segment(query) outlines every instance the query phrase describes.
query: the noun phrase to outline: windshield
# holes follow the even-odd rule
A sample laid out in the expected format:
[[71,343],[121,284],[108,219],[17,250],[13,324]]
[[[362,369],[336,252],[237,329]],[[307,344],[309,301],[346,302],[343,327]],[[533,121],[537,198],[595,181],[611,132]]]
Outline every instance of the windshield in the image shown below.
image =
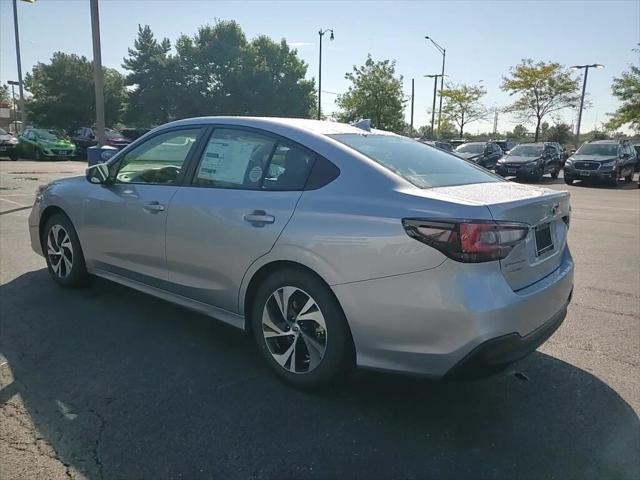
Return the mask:
[[544,145],[519,145],[510,150],[510,155],[517,156],[538,157],[542,155],[544,150]]
[[58,137],[50,132],[46,130],[42,129],[36,129],[38,130],[34,130],[35,135],[40,139],[53,141],[58,139]]
[[463,153],[482,154],[484,151],[485,145],[480,143],[471,143],[469,144],[465,144],[461,145],[457,148],[456,149],[457,152]]
[[611,144],[587,144],[582,145],[576,152],[577,155],[594,155],[613,156],[617,155],[618,149],[618,145],[613,143]]
[[417,141],[402,136],[388,135],[337,134],[329,136],[370,158],[416,186],[422,188],[438,187],[503,181],[485,170],[446,152],[432,148]]

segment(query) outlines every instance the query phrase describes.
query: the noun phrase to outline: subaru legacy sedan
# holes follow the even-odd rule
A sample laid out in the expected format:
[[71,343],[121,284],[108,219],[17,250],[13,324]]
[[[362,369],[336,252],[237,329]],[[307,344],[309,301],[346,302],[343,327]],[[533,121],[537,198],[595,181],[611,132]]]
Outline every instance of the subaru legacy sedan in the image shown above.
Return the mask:
[[394,134],[336,123],[299,119],[208,117],[176,121],[150,131],[105,163],[89,167],[85,177],[58,180],[39,188],[29,222],[33,250],[45,257],[51,278],[63,286],[80,286],[93,274],[201,312],[251,333],[267,364],[282,378],[298,387],[324,384],[355,366],[436,377],[475,377],[495,371],[533,351],[553,333],[563,321],[573,288],[573,261],[567,245],[570,211],[568,193],[510,183],[478,166],[414,140]]

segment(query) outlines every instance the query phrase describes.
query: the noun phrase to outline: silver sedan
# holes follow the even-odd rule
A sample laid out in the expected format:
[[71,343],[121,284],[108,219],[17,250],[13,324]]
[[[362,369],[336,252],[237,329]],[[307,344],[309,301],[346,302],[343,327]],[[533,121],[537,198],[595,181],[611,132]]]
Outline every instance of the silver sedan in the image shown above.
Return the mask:
[[557,329],[564,319],[573,288],[573,262],[566,242],[570,216],[569,193],[511,183],[448,153],[398,135],[331,122],[296,119],[211,117],[175,121],[149,132],[105,163],[88,168],[86,177],[62,179],[39,188],[29,222],[33,250],[44,256],[52,279],[65,286],[81,286],[93,274],[198,311],[252,333],[266,361],[279,376],[298,387],[324,384],[355,366],[436,377],[473,377],[493,372],[533,351]]

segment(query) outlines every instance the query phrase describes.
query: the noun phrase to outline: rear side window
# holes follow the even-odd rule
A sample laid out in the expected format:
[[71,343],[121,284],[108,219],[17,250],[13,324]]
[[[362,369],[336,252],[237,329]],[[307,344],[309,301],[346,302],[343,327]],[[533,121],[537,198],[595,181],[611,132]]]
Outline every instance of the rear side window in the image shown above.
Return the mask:
[[263,189],[270,190],[279,190],[292,191],[303,190],[309,174],[309,171],[313,164],[314,156],[299,148],[279,141],[272,157],[266,175],[263,182]]
[[417,141],[405,137],[392,135],[360,134],[337,134],[330,137],[365,155],[421,189],[426,188],[505,181],[491,173],[456,156],[425,145]]

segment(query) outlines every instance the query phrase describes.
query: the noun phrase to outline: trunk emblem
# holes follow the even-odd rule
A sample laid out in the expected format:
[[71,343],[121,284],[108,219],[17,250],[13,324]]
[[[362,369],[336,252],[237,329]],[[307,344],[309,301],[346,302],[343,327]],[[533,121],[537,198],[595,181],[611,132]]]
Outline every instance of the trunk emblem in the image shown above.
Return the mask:
[[556,216],[558,213],[559,209],[559,205],[557,204],[551,208],[550,212],[552,216]]

